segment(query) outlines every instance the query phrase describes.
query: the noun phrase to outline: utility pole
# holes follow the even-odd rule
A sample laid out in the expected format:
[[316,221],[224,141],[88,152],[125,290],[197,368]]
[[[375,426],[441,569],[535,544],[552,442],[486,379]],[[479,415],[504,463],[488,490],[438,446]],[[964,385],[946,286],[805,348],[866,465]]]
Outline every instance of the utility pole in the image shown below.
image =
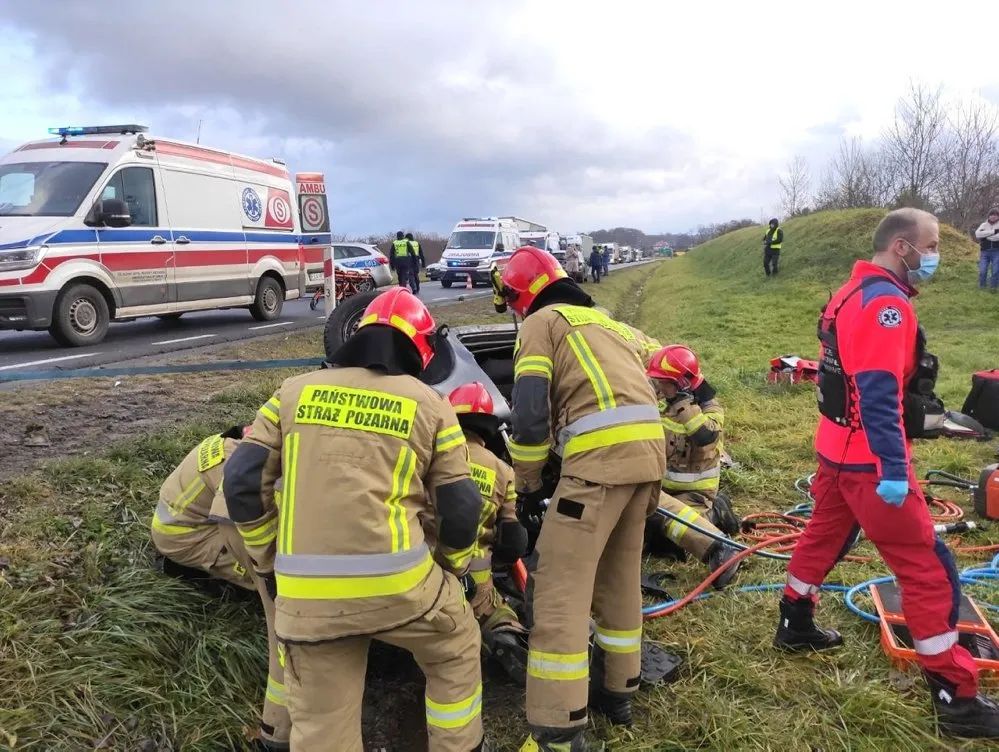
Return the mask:
[[198,123],[196,139],[196,143],[200,145],[200,137],[202,126],[203,120],[199,119]]

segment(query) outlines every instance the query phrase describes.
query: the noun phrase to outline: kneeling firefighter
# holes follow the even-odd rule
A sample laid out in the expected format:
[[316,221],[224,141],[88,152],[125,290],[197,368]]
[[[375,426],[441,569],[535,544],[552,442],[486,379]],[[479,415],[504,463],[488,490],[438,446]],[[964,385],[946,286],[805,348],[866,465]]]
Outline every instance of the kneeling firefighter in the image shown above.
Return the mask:
[[492,574],[493,564],[509,566],[526,554],[527,532],[516,517],[516,496],[513,469],[486,447],[501,441],[499,420],[495,417],[492,397],[482,383],[474,382],[457,388],[448,396],[465,436],[472,480],[476,483],[483,500],[483,506],[476,549],[466,578],[469,601],[482,632],[484,652],[496,660],[512,678],[522,684],[526,681],[527,633],[514,611],[495,587]]
[[[555,436],[562,456],[561,474],[537,541],[538,563],[534,574],[533,619],[528,660],[527,715],[532,732],[522,750],[600,750],[584,737],[588,703],[615,723],[631,722],[631,697],[639,686],[642,630],[640,576],[645,518],[654,510],[665,465],[665,445],[656,400],[638,358],[634,335],[623,325],[594,310],[592,299],[568,278],[556,259],[534,247],[521,247],[513,255],[502,273],[500,295],[523,319],[515,349],[511,453],[521,518],[539,518],[545,513],[541,476]],[[592,689],[590,693],[589,629],[591,605],[596,623]]]
[[[660,399],[661,420],[666,434],[666,471],[662,483],[664,492],[659,505],[686,521],[702,526],[705,515],[710,521],[704,529],[735,535],[739,529],[739,522],[719,488],[724,419],[724,412],[714,389],[703,376],[697,357],[689,348],[681,345],[669,345],[658,350],[650,359],[646,372]],[[726,565],[736,554],[736,550],[676,520],[657,515],[651,518],[648,533],[654,545],[670,541],[709,566],[713,571]],[[738,569],[738,563],[727,567],[715,582],[715,587],[722,588],[733,579]]]
[[[258,413],[251,433],[228,463],[224,487],[229,511],[245,541],[256,571],[276,595],[276,631],[285,656],[285,685],[292,724],[291,747],[296,752],[362,752],[361,706],[369,644],[375,639],[410,651],[426,677],[426,718],[431,752],[465,752],[482,749],[480,633],[459,581],[472,559],[482,505],[481,496],[469,476],[464,436],[450,403],[415,378],[433,356],[434,321],[425,306],[407,290],[395,288],[378,296],[367,308],[355,335],[329,357],[332,367],[287,379]],[[437,524],[437,562],[427,546],[418,519],[431,505]],[[284,484],[280,507],[275,503],[274,482],[281,475]]]
[[193,569],[247,589],[253,588],[250,575],[240,564],[231,547],[227,545],[219,518],[212,514],[213,501],[222,482],[224,464],[240,444],[244,431],[243,426],[234,426],[225,432],[208,437],[191,450],[161,486],[159,501],[151,522],[151,539],[157,550],[165,557],[164,572],[185,575],[184,569]]

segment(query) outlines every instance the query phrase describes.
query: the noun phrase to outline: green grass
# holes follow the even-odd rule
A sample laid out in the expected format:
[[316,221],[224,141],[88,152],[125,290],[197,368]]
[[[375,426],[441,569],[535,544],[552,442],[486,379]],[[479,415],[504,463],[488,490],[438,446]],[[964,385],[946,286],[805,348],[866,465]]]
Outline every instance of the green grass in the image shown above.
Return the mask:
[[[138,437],[87,457],[60,460],[0,483],[0,660],[0,749],[70,751],[94,749],[213,751],[236,747],[255,722],[266,668],[262,617],[253,601],[213,598],[154,573],[147,526],[162,479],[203,435],[244,419],[269,395],[282,373],[235,374],[221,390],[213,383],[206,405],[179,428]],[[788,221],[784,277],[763,285],[758,232],[749,229],[724,236],[680,259],[634,270],[614,270],[604,283],[585,286],[605,308],[666,341],[685,341],[702,353],[707,374],[719,389],[728,413],[728,448],[743,468],[724,477],[741,513],[785,508],[798,501],[792,482],[814,469],[810,441],[815,419],[814,396],[808,387],[774,388],[763,381],[769,358],[782,353],[815,354],[814,319],[829,290],[847,275],[851,257],[862,257],[877,215],[855,211]],[[830,594],[823,601],[822,616],[846,633],[847,649],[830,656],[789,658],[770,648],[777,596],[729,593],[648,625],[648,634],[688,660],[681,682],[639,694],[636,727],[617,731],[595,719],[594,732],[618,750],[858,750],[985,749],[989,746],[938,741],[933,733],[923,689],[910,676],[893,671],[877,646],[877,632],[854,618]],[[977,295],[970,259],[974,249],[947,234],[943,269],[917,304],[943,365],[942,392],[949,405],[960,407],[972,371],[988,366],[998,343],[994,299]],[[485,721],[500,750],[515,749],[524,738],[523,693],[487,679]],[[972,474],[992,456],[987,445],[940,441],[919,446],[920,467],[938,466]],[[440,310],[436,317],[452,324],[505,322],[485,298]],[[277,349],[267,344],[268,357],[319,355],[319,330],[289,335]],[[700,564],[651,562],[653,569],[673,569],[680,594],[704,577]],[[419,688],[379,682],[372,691],[381,699],[394,693],[419,713]],[[742,583],[778,581],[780,566],[756,560],[741,575]],[[846,564],[831,578],[853,583],[883,571],[879,565]],[[965,542],[995,542],[999,536],[977,534]]]

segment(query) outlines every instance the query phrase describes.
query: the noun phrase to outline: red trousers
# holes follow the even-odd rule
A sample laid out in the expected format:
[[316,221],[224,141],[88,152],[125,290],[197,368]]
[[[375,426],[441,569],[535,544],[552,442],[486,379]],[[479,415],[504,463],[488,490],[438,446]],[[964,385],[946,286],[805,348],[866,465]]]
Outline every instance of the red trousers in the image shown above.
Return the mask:
[[912,636],[919,661],[924,669],[954,685],[957,697],[970,697],[976,695],[978,683],[977,667],[968,651],[957,644],[956,626],[960,599],[960,584],[952,555],[943,542],[936,537],[924,496],[910,467],[909,493],[902,507],[892,507],[875,493],[878,480],[875,474],[845,471],[820,465],[811,488],[815,503],[813,513],[789,563],[785,594],[792,598],[815,598],[819,587],[835,564],[845,555],[860,528],[875,546],[899,582],[903,613]]

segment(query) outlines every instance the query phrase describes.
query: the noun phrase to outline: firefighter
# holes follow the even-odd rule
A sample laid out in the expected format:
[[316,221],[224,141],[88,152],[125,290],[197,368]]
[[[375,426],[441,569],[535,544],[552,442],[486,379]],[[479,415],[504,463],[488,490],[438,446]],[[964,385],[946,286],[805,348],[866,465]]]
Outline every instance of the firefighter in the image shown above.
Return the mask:
[[526,554],[527,532],[517,518],[515,509],[516,495],[513,470],[487,447],[491,445],[501,447],[503,440],[499,432],[499,420],[495,417],[492,397],[482,383],[472,382],[456,389],[448,396],[465,436],[468,449],[471,476],[483,498],[483,507],[475,556],[469,567],[469,601],[481,629],[484,648],[489,655],[496,659],[508,674],[522,685],[526,680],[526,631],[514,611],[495,588],[492,575],[492,565],[509,566]]
[[[631,697],[639,685],[642,628],[640,574],[645,518],[654,510],[665,465],[665,442],[654,395],[636,355],[635,337],[628,328],[593,309],[593,300],[569,279],[554,257],[533,247],[522,247],[514,253],[502,274],[502,296],[523,320],[516,343],[510,452],[514,465],[520,517],[532,521],[544,515],[541,473],[553,447],[561,457],[561,474],[537,541],[538,563],[534,574],[533,619],[528,656],[527,713],[531,734],[523,750],[598,750],[584,736],[588,704],[606,715],[612,723],[631,723]],[[596,621],[593,691],[588,700],[589,674],[588,648],[591,603]]]
[[392,244],[389,254],[389,259],[390,263],[396,270],[398,277],[398,286],[406,288],[411,288],[410,277],[412,270],[413,247],[409,240],[406,239],[402,231],[398,231],[396,235],[396,239]]
[[929,686],[940,732],[953,736],[999,738],[999,706],[978,693],[978,669],[969,652],[959,643],[956,625],[961,594],[958,575],[949,549],[935,534],[925,499],[913,471],[910,439],[922,435],[927,397],[931,398],[937,360],[925,352],[925,340],[910,300],[916,293],[915,286],[932,276],[939,263],[939,225],[933,214],[910,208],[889,212],[875,230],[873,261],[856,261],[850,280],[831,298],[820,319],[819,423],[815,444],[820,463],[811,488],[815,501],[813,513],[789,563],[774,645],[787,650],[818,650],[840,646],[844,640],[838,632],[816,626],[813,619],[818,592],[829,571],[849,549],[861,529],[899,581],[906,625]]
[[421,269],[426,269],[426,260],[419,242],[415,240],[412,233],[407,233],[405,237],[410,242],[411,254],[411,267],[410,286],[414,294],[420,293],[420,277]]
[[[275,630],[284,655],[287,701],[292,723],[291,748],[297,752],[325,750],[362,751],[361,711],[368,647],[375,639],[410,651],[426,677],[425,706],[431,752],[465,752],[482,748],[480,633],[459,581],[473,556],[483,501],[469,474],[464,434],[449,403],[415,378],[433,356],[434,321],[425,306],[407,290],[396,288],[377,297],[365,311],[355,335],[328,357],[330,368],[287,379],[258,413],[251,433],[228,463],[224,488],[229,511],[243,537],[257,573],[276,596]],[[435,555],[428,548],[418,519],[431,505],[437,523]],[[274,480],[283,479],[281,506],[274,502]]]
[[250,575],[240,564],[231,547],[227,546],[219,520],[212,515],[213,500],[222,481],[224,464],[240,443],[244,430],[242,426],[235,426],[223,433],[210,436],[189,452],[181,463],[168,477],[161,487],[159,501],[151,522],[151,538],[155,547],[164,557],[164,573],[190,577],[190,570],[202,572],[249,590],[254,589]]
[[[261,600],[264,611],[268,645],[268,672],[258,736],[258,748],[270,752],[288,752],[291,724],[287,706],[283,660],[274,629],[275,615],[274,598],[265,580],[257,575],[243,539],[231,521],[225,501],[224,490],[220,488],[213,503],[211,515],[223,522],[222,530],[228,547],[235,555],[239,563],[249,574]],[[274,491],[276,505],[280,507],[281,493],[281,478],[275,481]]]
[[776,218],[772,218],[769,223],[769,227],[763,238],[764,258],[763,262],[765,273],[767,277],[776,276],[778,272],[780,253],[784,236],[784,231],[779,226],[779,220]]
[[[662,482],[663,492],[659,505],[676,515],[721,536],[738,532],[739,523],[719,489],[724,413],[713,388],[704,378],[695,354],[687,346],[669,345],[656,351],[648,361],[646,373],[657,393],[667,444],[666,469]],[[651,518],[650,537],[659,544],[669,541],[706,564],[714,571],[726,565],[736,554],[736,550],[677,521],[657,516]],[[739,566],[737,562],[727,568],[713,584],[721,589],[734,578]]]

